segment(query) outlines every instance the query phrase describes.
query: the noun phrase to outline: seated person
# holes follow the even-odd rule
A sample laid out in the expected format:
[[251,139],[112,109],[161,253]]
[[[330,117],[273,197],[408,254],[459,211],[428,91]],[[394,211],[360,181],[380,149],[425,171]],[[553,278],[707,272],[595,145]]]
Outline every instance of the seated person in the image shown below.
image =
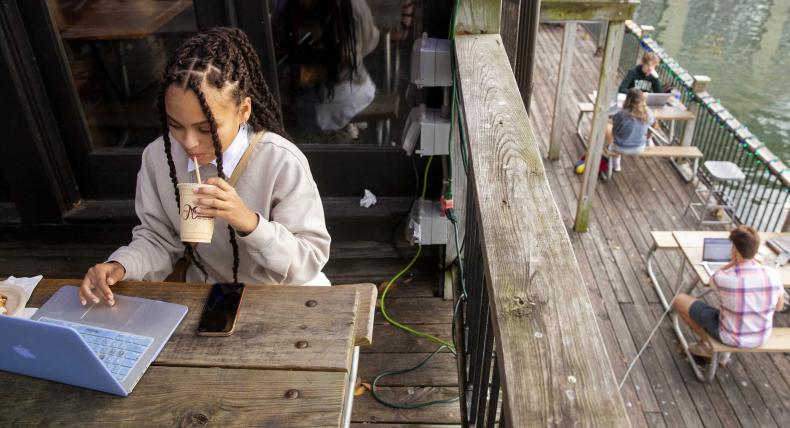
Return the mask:
[[660,62],[658,55],[653,52],[646,52],[642,57],[641,64],[637,65],[627,73],[618,90],[619,93],[627,93],[629,89],[636,88],[642,90],[640,91],[657,93],[664,92],[655,70]]
[[[116,251],[104,262],[91,267],[85,275],[80,292],[80,303],[99,302],[98,294],[110,305],[115,304],[111,286],[121,280],[163,281],[172,271],[174,263],[184,253],[192,262],[186,273],[186,281],[195,283],[240,282],[255,284],[302,284],[329,285],[321,270],[328,260],[331,239],[325,224],[322,202],[305,156],[289,139],[283,127],[276,102],[263,77],[260,61],[246,34],[236,28],[213,28],[194,35],[173,53],[164,72],[158,93],[161,136],[144,149],[137,185],[135,207],[140,223],[132,230],[132,242]],[[207,183],[217,187],[199,189],[197,214],[215,218],[212,242],[197,247],[180,241],[181,204],[178,183],[195,182],[198,168]],[[226,181],[237,168],[242,168],[242,157],[248,152],[248,166],[234,187]]]
[[[784,302],[784,292],[780,274],[775,269],[761,265],[754,260],[760,246],[760,240],[757,230],[747,226],[739,226],[731,231],[729,238],[732,243],[732,261],[713,274],[710,285],[715,289],[721,302],[721,310],[711,307],[706,303],[682,292],[675,300],[674,308],[683,319],[703,341],[691,344],[690,350],[694,355],[709,357],[713,351],[710,342],[704,339],[709,336],[730,347],[751,348],[762,346],[771,336],[774,311],[782,310]],[[720,365],[726,365],[729,359],[729,353],[722,355]]]
[[[379,31],[375,24],[372,13],[365,0],[344,0],[321,2],[306,0],[281,0],[275,12],[275,32],[280,43],[288,46],[291,79],[290,88],[295,93],[296,109],[299,126],[306,131],[331,132],[345,130],[355,139],[358,131],[350,121],[373,101],[377,89],[365,67],[363,59],[374,51],[379,42]],[[309,41],[300,43],[302,33],[310,32]]]
[[[641,153],[647,144],[648,127],[655,124],[655,117],[652,111],[647,107],[645,94],[640,89],[632,88],[628,92],[622,108],[612,119],[612,123],[607,126],[606,133],[606,139],[610,149],[622,154],[633,155]],[[621,172],[621,156],[613,156],[611,160],[614,171]]]

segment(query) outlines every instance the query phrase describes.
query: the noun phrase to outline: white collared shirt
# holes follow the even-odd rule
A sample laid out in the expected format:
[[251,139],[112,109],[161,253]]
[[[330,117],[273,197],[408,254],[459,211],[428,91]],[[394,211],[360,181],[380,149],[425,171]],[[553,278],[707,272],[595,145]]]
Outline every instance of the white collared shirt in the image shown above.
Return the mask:
[[[223,171],[226,178],[231,177],[241,158],[249,145],[248,134],[248,125],[246,124],[242,124],[235,138],[222,155],[223,159]],[[187,171],[191,173],[195,170],[195,165],[192,159],[188,157],[187,164]],[[217,165],[216,159],[211,161],[211,164]]]

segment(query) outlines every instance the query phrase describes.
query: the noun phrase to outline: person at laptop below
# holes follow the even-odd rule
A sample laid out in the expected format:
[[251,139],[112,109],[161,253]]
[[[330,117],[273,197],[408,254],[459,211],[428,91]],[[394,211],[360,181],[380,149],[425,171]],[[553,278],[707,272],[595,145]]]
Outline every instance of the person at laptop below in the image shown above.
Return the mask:
[[[648,127],[652,126],[656,123],[654,114],[647,106],[644,92],[636,88],[632,88],[628,92],[622,108],[612,119],[612,123],[607,125],[606,134],[606,140],[610,150],[621,154],[636,155],[642,152],[647,144]],[[622,171],[621,164],[621,155],[611,157],[613,170],[618,172]]]
[[[713,274],[710,283],[718,295],[722,307],[718,310],[704,302],[684,293],[678,295],[674,303],[674,308],[682,318],[702,340],[689,346],[691,353],[701,357],[711,357],[712,349],[709,337],[731,347],[750,348],[762,346],[771,336],[774,312],[782,310],[784,303],[784,291],[780,273],[774,269],[764,266],[754,260],[760,246],[760,240],[757,230],[747,226],[739,226],[731,231],[729,238],[733,245],[731,250],[732,256],[731,261]],[[727,364],[730,357],[729,353],[724,353],[719,361],[722,366]]]
[[626,94],[630,89],[635,88],[639,89],[645,92],[651,92],[658,93],[663,92],[661,83],[655,70],[660,62],[658,55],[654,52],[646,52],[641,59],[641,63],[629,71],[621,83],[618,90],[619,93]]
[[[228,282],[329,285],[321,271],[329,257],[330,237],[326,227],[321,199],[304,154],[287,138],[276,102],[264,79],[259,58],[245,33],[236,28],[212,28],[190,37],[169,59],[158,91],[157,102],[162,135],[145,148],[137,181],[135,209],[141,224],[134,228],[131,243],[115,251],[106,262],[91,267],[85,276],[80,291],[80,303],[98,303],[101,295],[109,305],[115,304],[110,286],[121,280],[163,281],[173,270],[174,262],[183,255],[193,261],[186,272],[186,282]],[[198,214],[215,218],[212,242],[194,247],[182,243],[179,237],[180,225],[179,183],[194,183],[197,167],[205,183],[217,187],[198,189],[206,196],[198,200]],[[229,183],[235,168],[242,168],[246,159],[246,167],[233,187]]]

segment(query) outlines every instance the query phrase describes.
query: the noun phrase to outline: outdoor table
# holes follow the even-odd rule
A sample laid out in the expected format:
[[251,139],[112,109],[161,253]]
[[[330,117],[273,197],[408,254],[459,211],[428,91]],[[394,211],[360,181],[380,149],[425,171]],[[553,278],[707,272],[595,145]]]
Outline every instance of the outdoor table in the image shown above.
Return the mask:
[[[129,396],[125,398],[62,384],[0,371],[0,403],[4,404],[0,417],[0,426],[25,425],[164,426],[202,425],[227,426],[338,426],[348,424],[356,374],[357,345],[370,343],[376,290],[372,283],[328,287],[247,285],[234,334],[227,337],[196,336],[197,325],[211,285],[123,281],[113,286],[114,293],[160,300],[186,305],[190,310],[164,348]],[[27,306],[40,307],[62,285],[79,285],[80,281],[47,279],[38,284]]]
[[[664,145],[670,145],[674,138],[675,126],[675,122],[686,122],[680,142],[680,146],[691,146],[696,122],[696,115],[687,109],[686,106],[671,96],[668,103],[660,107],[648,106],[654,113],[656,120],[670,121],[669,136],[664,136],[662,132],[654,128],[650,128],[655,139]],[[588,94],[588,100],[592,103],[589,110],[582,110],[577,121],[577,133],[585,149],[587,148],[587,140],[580,130],[582,116],[584,112],[590,112],[595,103],[597,94],[594,92]],[[678,163],[676,158],[669,158],[670,161],[675,169],[688,181],[694,178],[696,171],[696,166],[690,170],[684,170],[684,166]],[[617,100],[618,107],[622,108],[624,100]]]
[[[665,311],[669,311],[672,301],[665,296],[652,270],[652,261],[654,252],[659,248],[677,248],[683,255],[683,259],[679,265],[676,280],[675,292],[691,294],[700,284],[703,288],[703,292],[695,297],[701,297],[713,290],[710,286],[710,276],[702,263],[704,238],[729,238],[730,231],[673,231],[672,233],[676,246],[672,246],[671,243],[655,243],[647,256],[648,272],[651,282]],[[790,287],[790,262],[780,267],[774,267],[777,256],[766,244],[767,240],[779,236],[790,236],[790,233],[776,233],[760,232],[761,244],[756,260],[768,266],[772,266],[779,271],[785,288]],[[716,370],[709,370],[707,374],[703,375],[701,367],[696,363],[688,348],[688,343],[680,327],[678,313],[672,312],[671,315],[674,331],[690,362],[695,373],[700,380],[709,382]],[[696,278],[683,288],[682,282],[686,264],[691,265]],[[653,232],[654,240],[657,232]]]
[[88,2],[76,0],[55,2],[54,11],[62,28],[60,28],[62,40],[96,40],[135,39],[145,37],[155,32],[183,11],[192,6],[192,0],[181,0],[125,1],[101,0]]
[[[681,145],[686,146],[690,146],[696,120],[696,115],[690,111],[681,103],[677,99],[670,97],[668,103],[660,107],[648,106],[653,112],[657,121],[659,120],[670,121],[670,134],[667,143],[673,141],[674,131],[674,123],[677,121],[688,122],[682,138]],[[588,98],[594,105],[596,100],[596,93],[589,93]],[[618,99],[618,107],[622,109],[623,101]]]

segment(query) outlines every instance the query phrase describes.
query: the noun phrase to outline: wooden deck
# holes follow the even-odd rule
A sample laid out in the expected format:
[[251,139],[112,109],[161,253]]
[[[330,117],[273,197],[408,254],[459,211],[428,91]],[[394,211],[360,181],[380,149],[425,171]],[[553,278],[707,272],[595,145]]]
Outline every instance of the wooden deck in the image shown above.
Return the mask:
[[[682,217],[692,186],[683,182],[667,160],[624,157],[623,172],[615,174],[612,180],[598,184],[588,233],[579,234],[572,230],[581,180],[573,171],[573,164],[584,153],[573,128],[578,110],[575,103],[586,98],[596,85],[600,59],[593,56],[596,44],[583,29],[578,28],[570,104],[562,139],[561,159],[555,162],[544,161],[554,196],[569,232],[582,273],[589,280],[587,286],[617,379],[621,379],[627,367],[661,315],[662,309],[645,271],[645,256],[652,242],[649,234],[651,230],[694,230],[691,216]],[[688,364],[678,351],[669,323],[665,322],[631,373],[621,392],[633,426],[790,426],[790,359],[787,354],[737,354],[727,368],[719,370],[714,384],[704,385],[696,380]],[[535,89],[530,113],[544,156],[547,152],[563,27],[555,25],[542,25],[536,51]],[[675,278],[680,256],[672,253],[658,253],[659,280],[664,284],[671,283],[665,278]],[[776,325],[788,326],[788,314],[777,314]],[[589,133],[589,119],[583,128]]]

